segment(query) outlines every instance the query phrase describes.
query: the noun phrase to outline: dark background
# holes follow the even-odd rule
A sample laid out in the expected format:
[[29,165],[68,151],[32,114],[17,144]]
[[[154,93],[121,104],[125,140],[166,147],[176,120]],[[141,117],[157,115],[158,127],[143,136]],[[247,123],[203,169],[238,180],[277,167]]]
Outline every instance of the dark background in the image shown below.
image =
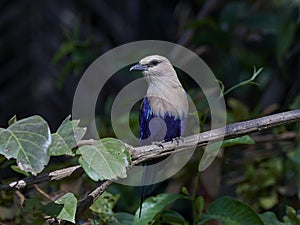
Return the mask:
[[[272,104],[276,104],[272,110],[286,110],[299,94],[300,79],[299,70],[299,53],[300,49],[299,34],[299,5],[294,1],[203,1],[199,0],[189,1],[170,0],[166,1],[130,0],[124,2],[116,1],[100,1],[94,0],[80,1],[7,1],[1,0],[0,11],[0,122],[1,127],[6,126],[7,120],[15,114],[20,118],[35,114],[42,114],[52,127],[56,128],[62,119],[71,112],[72,98],[78,81],[85,68],[95,59],[104,52],[119,45],[136,40],[153,39],[164,40],[182,44],[200,55],[211,68],[219,80],[223,80],[226,89],[251,76],[253,66],[264,68],[264,73],[258,78],[259,87],[246,87],[231,94],[242,101],[252,109],[257,106],[261,112]],[[63,43],[67,43],[69,39],[75,42],[73,50],[67,51],[54,63],[53,58]],[[72,34],[77,30],[77,35]]]

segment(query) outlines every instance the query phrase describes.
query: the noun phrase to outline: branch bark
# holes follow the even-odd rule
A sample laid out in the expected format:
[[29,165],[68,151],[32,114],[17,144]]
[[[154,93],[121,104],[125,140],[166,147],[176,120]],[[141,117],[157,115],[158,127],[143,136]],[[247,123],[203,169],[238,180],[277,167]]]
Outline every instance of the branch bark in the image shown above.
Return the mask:
[[[289,123],[300,121],[300,109],[296,110],[280,113],[251,120],[230,124],[225,127],[212,130],[186,137],[182,138],[182,141],[178,144],[174,142],[170,142],[162,143],[163,147],[153,145],[138,147],[127,146],[130,148],[133,164],[134,166],[142,162],[150,159],[162,157],[178,151],[184,151],[184,150],[194,146],[204,146],[211,142],[216,142],[223,139],[228,139],[238,137],[255,132],[264,130]],[[32,185],[55,180],[60,180],[70,176],[77,172],[82,173],[83,171],[80,165],[58,170],[52,172],[39,175],[35,177],[27,178],[7,184],[0,185],[0,190],[20,189]],[[107,188],[113,181],[106,180],[101,182],[83,199],[78,204],[76,216],[78,218]],[[95,140],[83,140],[78,143],[78,146],[90,144],[91,145],[95,144]]]
[[289,123],[300,121],[300,109],[295,110],[271,115],[251,120],[230,124],[223,128],[220,128],[204,132],[183,138],[183,142],[177,146],[177,143],[171,142],[163,143],[163,148],[156,145],[145,146],[134,148],[132,150],[132,159],[135,164],[151,159],[169,155],[175,151],[182,151],[191,147],[195,146],[204,146],[211,142],[215,142],[219,141],[223,139],[229,139],[264,130]]
[[78,166],[74,166],[58,170],[48,173],[44,173],[34,177],[31,177],[16,181],[5,184],[0,185],[0,190],[3,190],[20,189],[37,184],[43,183],[51,181],[65,179],[63,178],[69,177],[75,174],[82,174],[83,170],[79,164]]

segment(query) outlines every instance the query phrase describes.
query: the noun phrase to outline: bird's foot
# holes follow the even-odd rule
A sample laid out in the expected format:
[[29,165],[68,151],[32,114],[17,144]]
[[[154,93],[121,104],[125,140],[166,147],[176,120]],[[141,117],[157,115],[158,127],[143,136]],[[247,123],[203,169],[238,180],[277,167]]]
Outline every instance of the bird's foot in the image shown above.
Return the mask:
[[184,143],[184,139],[181,137],[177,137],[172,139],[172,143],[176,142],[177,145],[181,144],[180,143],[180,142]]
[[162,141],[158,142],[152,142],[153,145],[157,145],[159,147],[163,149],[164,148],[163,143],[165,143],[165,141]]

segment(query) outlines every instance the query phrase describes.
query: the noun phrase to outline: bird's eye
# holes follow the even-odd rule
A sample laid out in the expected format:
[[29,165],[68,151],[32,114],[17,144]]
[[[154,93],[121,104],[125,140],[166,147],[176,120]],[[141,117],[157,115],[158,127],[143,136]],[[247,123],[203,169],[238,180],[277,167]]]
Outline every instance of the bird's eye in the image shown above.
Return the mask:
[[158,65],[158,64],[161,62],[157,60],[153,60],[148,64],[150,67]]

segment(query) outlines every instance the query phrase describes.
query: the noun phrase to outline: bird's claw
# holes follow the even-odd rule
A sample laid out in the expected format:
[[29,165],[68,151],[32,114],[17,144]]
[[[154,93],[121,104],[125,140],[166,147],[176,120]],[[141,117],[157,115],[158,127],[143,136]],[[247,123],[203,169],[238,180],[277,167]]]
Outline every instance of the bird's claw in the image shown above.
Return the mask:
[[163,149],[164,148],[163,143],[166,141],[163,141],[159,142],[154,142],[151,144],[156,145],[159,147]]
[[172,143],[176,142],[177,145],[179,145],[181,140],[182,144],[184,141],[185,140],[181,137],[177,137],[172,139]]

